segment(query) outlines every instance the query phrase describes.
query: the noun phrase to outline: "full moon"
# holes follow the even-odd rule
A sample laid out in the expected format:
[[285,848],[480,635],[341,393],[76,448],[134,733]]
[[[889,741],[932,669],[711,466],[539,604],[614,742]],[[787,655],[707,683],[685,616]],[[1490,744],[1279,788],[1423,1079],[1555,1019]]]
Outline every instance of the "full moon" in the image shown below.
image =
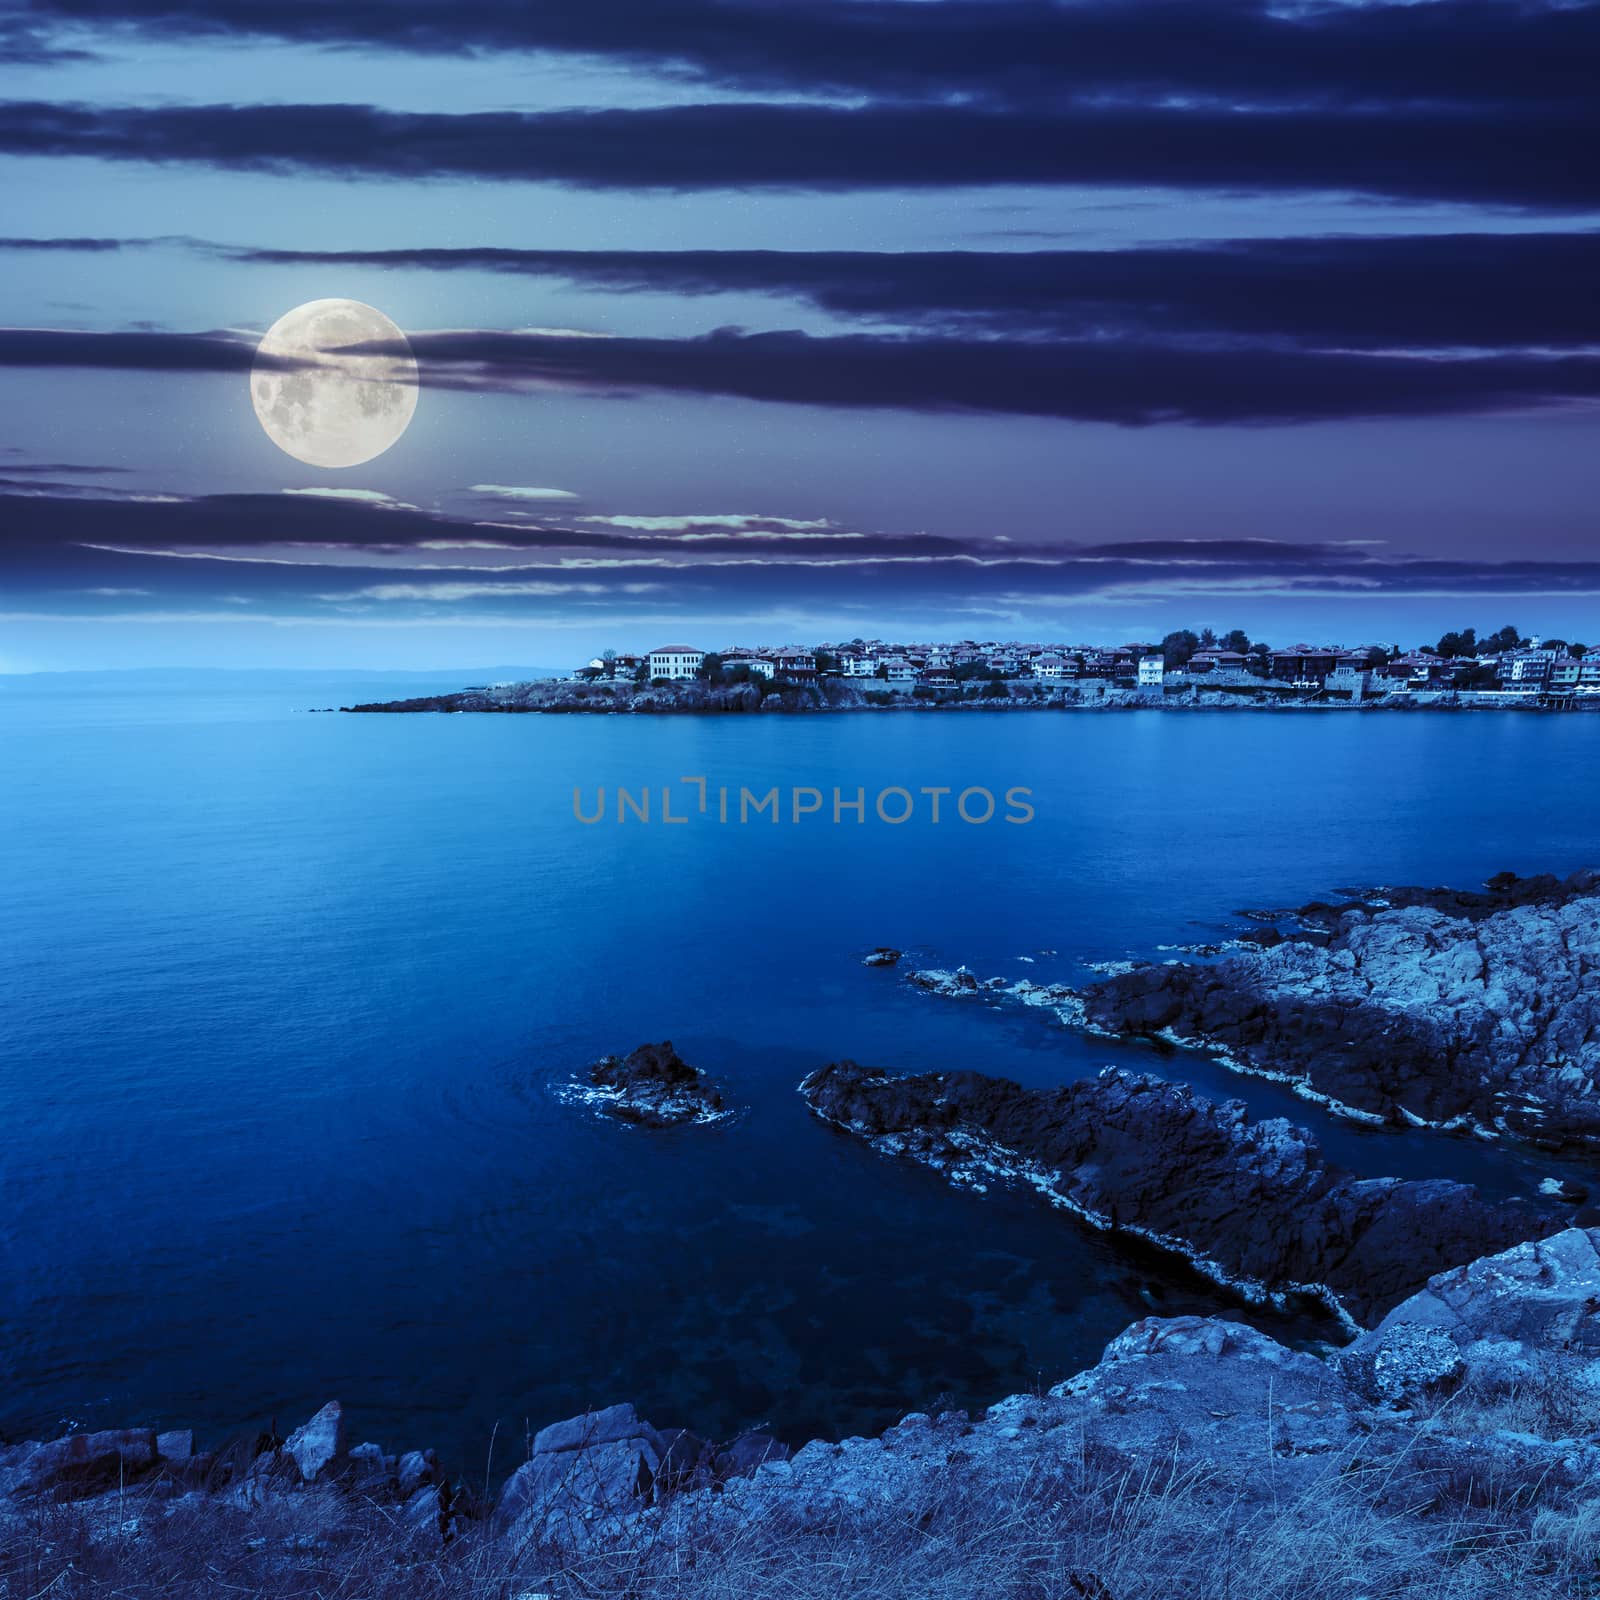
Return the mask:
[[[250,381],[253,408],[265,432],[280,449],[301,461],[320,468],[347,468],[369,461],[390,448],[407,429],[417,405],[417,365],[403,333],[387,316],[367,304],[347,299],[325,299],[308,302],[284,314],[259,343]],[[381,350],[352,348],[386,346]]]

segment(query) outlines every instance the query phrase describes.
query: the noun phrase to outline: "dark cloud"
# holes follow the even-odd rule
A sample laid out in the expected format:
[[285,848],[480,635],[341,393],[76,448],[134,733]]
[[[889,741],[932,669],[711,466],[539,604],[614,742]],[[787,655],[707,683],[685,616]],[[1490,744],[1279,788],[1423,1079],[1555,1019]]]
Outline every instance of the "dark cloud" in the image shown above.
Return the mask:
[[1167,247],[1016,252],[571,251],[470,247],[327,251],[209,247],[246,262],[488,272],[552,277],[613,291],[703,295],[752,292],[800,299],[836,315],[1078,335],[1153,333],[1228,334],[1371,346],[1553,346],[1600,342],[1600,232],[1423,235],[1419,236],[1246,239]]
[[1600,17],[1592,5],[1520,0],[1433,0],[1429,3],[1275,6],[1260,0],[951,0],[911,5],[868,0],[546,0],[534,6],[491,0],[107,0],[32,0],[21,8],[36,30],[49,22],[122,27],[174,41],[253,34],[319,45],[354,45],[421,53],[570,52],[686,72],[717,83],[804,92],[841,90],[907,97],[1036,99],[1072,95],[1153,95],[1238,102],[1323,100],[1340,103],[1586,99],[1592,95],[1600,46]]
[[[237,603],[293,617],[407,619],[447,616],[571,619],[575,606],[614,616],[618,605],[644,615],[724,618],[729,632],[741,631],[742,619],[778,607],[846,619],[864,605],[883,616],[989,613],[1023,627],[1068,605],[1182,602],[1198,617],[1275,597],[1341,596],[1362,606],[1363,632],[1390,632],[1384,598],[1600,595],[1600,561],[1471,561],[1390,557],[1367,547],[1257,539],[1177,539],[1041,545],[871,534],[854,550],[800,546],[753,554],[677,544],[667,563],[572,562],[564,550],[585,548],[574,530],[539,530],[552,547],[525,548],[501,570],[452,563],[454,551],[424,553],[403,540],[476,537],[474,525],[448,517],[339,502],[293,504],[282,496],[221,496],[143,504],[0,497],[0,580],[10,608],[65,609],[88,616],[143,609],[171,618]],[[221,559],[162,555],[197,542]],[[380,528],[404,529],[397,544],[379,543]],[[326,542],[284,547],[290,536]]]
[[18,252],[114,253],[144,242],[114,238],[78,237],[48,237],[44,238],[0,237],[0,250]]
[[[663,393],[723,396],[824,407],[1011,414],[1140,426],[1162,423],[1280,423],[1533,409],[1600,397],[1600,355],[1434,357],[1149,341],[1058,341],[862,335],[815,337],[799,332],[748,333],[727,329],[691,339],[655,339],[467,330],[412,334],[410,342],[426,383],[443,388],[490,390],[553,385],[625,394]],[[252,362],[252,343],[227,334],[85,333],[27,329],[0,331],[0,366],[64,366],[199,372],[244,370]]]
[[[463,517],[391,502],[342,499],[315,494],[234,493],[154,499],[96,498],[96,490],[60,485],[59,494],[0,497],[0,544],[31,546],[54,543],[97,544],[153,549],[202,547],[221,550],[286,545],[391,555],[418,547],[502,545],[508,554],[478,558],[515,562],[559,551],[672,559],[679,555],[708,558],[726,554],[761,560],[789,544],[807,556],[958,555],[972,548],[962,540],[927,534],[884,535],[825,530],[809,531],[804,540],[783,540],[781,526],[752,517],[750,532],[719,532],[714,524],[686,520],[683,533],[673,534],[577,528]],[[434,558],[441,562],[466,558],[441,547]],[[16,478],[12,486],[32,490],[36,485]],[[5,474],[24,469],[0,467]]]
[[0,367],[54,367],[175,372],[248,372],[255,358],[254,342],[221,332],[183,334],[142,331],[114,331],[102,332],[48,329],[0,328]]
[[1410,200],[1451,200],[1503,206],[1577,210],[1600,204],[1592,165],[1578,156],[1600,140],[1600,106],[1551,103],[1504,110],[1406,105],[1385,111],[1319,106],[1243,113],[1224,108],[1085,103],[1054,109],[998,110],[947,105],[842,107],[767,103],[688,105],[645,109],[451,114],[395,112],[361,104],[116,107],[13,101],[0,104],[0,152],[173,163],[285,173],[324,172],[410,180],[453,177],[551,181],[600,188],[686,190],[733,187],[823,191],[1005,184],[1163,186],[1269,194],[1297,191],[1348,192]]
[[931,337],[813,336],[798,332],[749,333],[723,329],[701,337],[672,340],[471,332],[420,333],[410,341],[428,381],[439,386],[487,388],[549,382],[621,391],[687,393],[835,407],[890,408],[925,412],[982,411],[1140,426],[1165,422],[1252,423],[1430,415],[1531,408],[1600,396],[1600,357],[1508,355],[1446,359],[1253,347],[1212,348],[1138,341],[1068,342]]

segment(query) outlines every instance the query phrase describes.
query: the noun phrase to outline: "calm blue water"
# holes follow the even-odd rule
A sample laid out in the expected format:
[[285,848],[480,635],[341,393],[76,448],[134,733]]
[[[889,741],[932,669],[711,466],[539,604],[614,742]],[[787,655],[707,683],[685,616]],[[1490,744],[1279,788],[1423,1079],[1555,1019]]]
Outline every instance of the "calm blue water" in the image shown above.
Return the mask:
[[[374,690],[328,678],[108,683],[0,683],[0,1429],[32,1434],[65,1420],[192,1423],[208,1436],[341,1397],[366,1437],[438,1447],[480,1468],[497,1422],[506,1467],[524,1427],[618,1398],[713,1433],[768,1419],[791,1435],[854,1433],[939,1401],[974,1403],[1078,1369],[1135,1316],[1220,1305],[1204,1286],[1119,1252],[1022,1195],[975,1200],[834,1134],[807,1114],[793,1087],[810,1067],[844,1054],[899,1070],[971,1067],[1048,1084],[1118,1060],[1154,1067],[1316,1126],[1336,1158],[1370,1173],[1449,1173],[1524,1193],[1544,1166],[1476,1144],[1366,1134],[1200,1060],[1079,1039],[1042,1018],[922,997],[858,958],[879,941],[911,948],[925,961],[1046,980],[1217,929],[1238,906],[1292,903],[1355,881],[1477,882],[1499,868],[1568,870],[1598,857],[1589,805],[1600,718],[1085,715],[674,719],[305,715]],[[693,772],[736,785],[1032,785],[1039,816],[1031,825],[578,825],[572,786],[664,784]],[[643,1133],[560,1104],[552,1091],[597,1054],[664,1037],[721,1079],[747,1113],[732,1127]]]

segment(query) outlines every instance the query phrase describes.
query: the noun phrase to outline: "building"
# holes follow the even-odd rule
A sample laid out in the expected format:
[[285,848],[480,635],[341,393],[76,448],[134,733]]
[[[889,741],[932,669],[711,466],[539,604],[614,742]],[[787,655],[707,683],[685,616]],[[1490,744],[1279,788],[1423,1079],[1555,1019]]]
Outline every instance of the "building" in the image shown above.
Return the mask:
[[722,664],[724,671],[731,671],[741,668],[747,669],[751,676],[759,676],[770,680],[774,677],[777,669],[772,661],[762,657],[750,655],[736,655],[723,658]]
[[1316,647],[1300,644],[1285,650],[1272,651],[1270,658],[1270,674],[1273,679],[1287,682],[1295,688],[1321,688],[1325,679],[1337,667],[1340,651],[1327,647]]
[[1198,651],[1189,660],[1186,671],[1194,675],[1224,673],[1241,674],[1246,667],[1247,659],[1244,653],[1218,648]]
[[1148,688],[1161,688],[1164,682],[1165,670],[1164,656],[1158,654],[1142,656],[1138,664],[1138,685],[1141,689]]
[[1365,657],[1346,655],[1340,658],[1333,670],[1324,681],[1324,688],[1327,692],[1346,695],[1353,701],[1361,701],[1372,687],[1372,673],[1365,663]]
[[792,649],[784,649],[776,653],[776,667],[784,676],[794,679],[815,678],[818,674],[817,661],[815,653]]
[[1559,653],[1553,649],[1528,648],[1505,652],[1500,658],[1497,670],[1497,677],[1501,688],[1512,692],[1540,692],[1546,687]]
[[908,661],[902,658],[892,658],[885,663],[885,678],[890,688],[898,691],[909,690],[916,684],[918,677],[917,669]]
[[694,678],[698,673],[705,658],[705,652],[686,645],[667,645],[649,652],[647,659],[648,675],[652,680],[659,679],[677,680]]
[[1065,662],[1061,656],[1047,652],[1035,658],[1032,665],[1034,675],[1040,679],[1057,680],[1065,675]]
[[1403,681],[1408,687],[1422,689],[1447,681],[1454,675],[1451,660],[1426,650],[1420,650],[1403,654],[1388,662],[1382,670],[1386,678]]

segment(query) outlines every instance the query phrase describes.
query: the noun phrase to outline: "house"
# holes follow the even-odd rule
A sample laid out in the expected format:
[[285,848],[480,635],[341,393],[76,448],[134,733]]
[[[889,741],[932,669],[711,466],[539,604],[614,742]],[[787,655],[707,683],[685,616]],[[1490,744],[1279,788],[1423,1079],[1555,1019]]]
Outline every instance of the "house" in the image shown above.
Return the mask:
[[840,668],[843,675],[848,678],[870,678],[875,675],[876,663],[872,656],[863,654],[847,653],[840,657]]
[[1383,675],[1390,679],[1403,680],[1410,688],[1424,688],[1447,680],[1454,674],[1451,661],[1430,651],[1420,650],[1398,656],[1383,667]]
[[815,678],[818,674],[816,653],[793,649],[784,649],[777,652],[775,658],[777,670],[785,676],[794,679]]
[[589,676],[622,677],[631,677],[640,665],[642,658],[635,654],[614,653],[609,656],[598,656],[591,659],[584,670]]
[[1316,647],[1300,644],[1287,649],[1273,651],[1270,656],[1269,672],[1273,679],[1289,682],[1295,688],[1321,688],[1326,677],[1335,669],[1342,651],[1329,647]]
[[759,676],[770,680],[774,677],[777,669],[772,661],[759,656],[741,654],[723,658],[722,665],[725,672],[730,672],[740,668],[746,669],[751,676]]
[[890,688],[897,691],[909,690],[916,684],[918,677],[917,669],[907,660],[895,656],[884,663],[884,676]]
[[1047,653],[1034,658],[1033,671],[1036,677],[1049,680],[1057,680],[1065,675],[1065,661],[1059,654]]
[[1142,657],[1138,664],[1137,680],[1139,688],[1161,688],[1164,682],[1165,670],[1164,657],[1158,653]]
[[647,657],[648,675],[652,680],[659,679],[677,680],[694,678],[698,674],[705,657],[705,652],[687,645],[667,645],[651,651]]
[[1196,652],[1187,665],[1187,671],[1195,675],[1219,673],[1243,673],[1248,658],[1242,653],[1218,648]]
[[1500,687],[1511,692],[1539,692],[1545,688],[1558,655],[1556,650],[1545,648],[1530,648],[1507,651],[1500,657],[1497,674]]

